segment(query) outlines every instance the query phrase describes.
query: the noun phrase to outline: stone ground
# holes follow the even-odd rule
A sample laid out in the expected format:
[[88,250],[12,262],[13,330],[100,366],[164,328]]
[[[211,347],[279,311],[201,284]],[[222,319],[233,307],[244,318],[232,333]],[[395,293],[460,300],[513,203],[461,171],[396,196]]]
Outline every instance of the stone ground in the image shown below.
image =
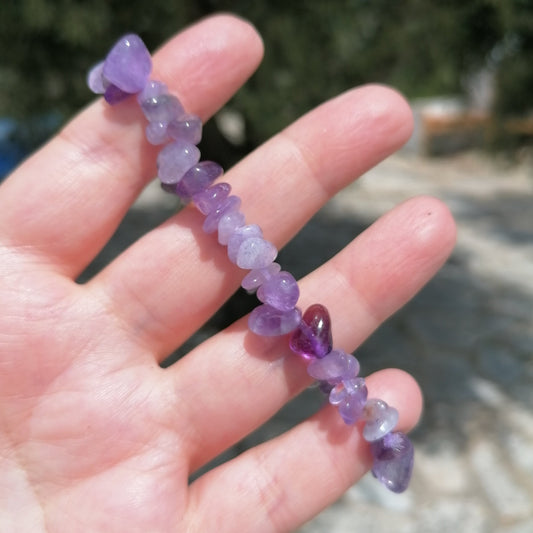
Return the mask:
[[[370,476],[347,493],[340,501],[298,531],[302,533],[365,531],[407,533],[457,532],[480,533],[533,533],[533,165],[512,167],[471,154],[427,161],[402,154],[390,158],[336,197],[313,222],[333,229],[359,222],[365,225],[400,201],[418,194],[432,194],[446,201],[458,223],[457,250],[439,274],[415,299],[377,331],[357,353],[365,373],[386,366],[398,366],[411,372],[419,380],[426,398],[426,410],[422,422],[412,435],[416,448],[416,464],[411,488],[402,495],[387,494]],[[329,231],[330,236],[343,232]]]
[[[418,296],[377,331],[357,352],[365,374],[387,366],[398,366],[412,373],[419,380],[427,401],[423,420],[412,436],[416,449],[416,465],[410,490],[399,496],[387,492],[369,475],[340,500],[298,531],[302,533],[336,532],[394,533],[524,533],[533,531],[533,165],[511,166],[470,153],[443,159],[423,159],[400,153],[390,158],[333,199],[282,253],[279,261],[299,278],[331,256],[376,218],[401,201],[418,194],[433,194],[446,202],[456,218],[459,230],[456,251],[440,273]],[[167,217],[176,206],[150,187],[93,268],[112,257],[117,249],[127,245],[150,226]],[[291,426],[317,406],[319,400],[313,391],[306,392],[250,437],[221,459],[229,458],[257,442],[278,434]],[[217,318],[191,342],[196,343],[225,322]],[[307,250],[321,242],[318,252],[310,257]],[[225,310],[239,308],[239,304],[230,302]]]

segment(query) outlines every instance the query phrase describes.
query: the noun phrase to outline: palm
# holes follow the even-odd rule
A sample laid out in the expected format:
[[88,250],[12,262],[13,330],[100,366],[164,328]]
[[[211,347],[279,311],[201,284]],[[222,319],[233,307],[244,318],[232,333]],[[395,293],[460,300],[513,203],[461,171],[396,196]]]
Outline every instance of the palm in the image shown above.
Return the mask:
[[[297,526],[341,494],[368,466],[367,454],[357,431],[344,425],[326,409],[287,433],[208,473],[189,486],[188,475],[263,422],[309,382],[302,363],[289,355],[285,339],[263,340],[248,334],[243,320],[203,344],[166,371],[157,364],[200,326],[238,285],[240,275],[224,257],[224,250],[199,231],[200,215],[188,208],[143,238],[86,285],[77,285],[73,280],[112,234],[120,219],[153,172],[154,152],[143,143],[138,110],[127,103],[112,112],[99,102],[83,113],[55,140],[22,166],[0,189],[0,302],[0,363],[1,469],[0,522],[7,531],[286,531]],[[243,199],[250,219],[259,222],[275,243],[283,244],[332,193],[400,145],[410,130],[406,107],[394,92],[375,86],[346,94],[311,113],[233,169],[227,177]],[[418,199],[397,208],[330,262],[302,282],[302,306],[321,300],[333,314],[336,345],[351,350],[432,275],[450,251],[454,227],[445,208],[433,199]],[[187,30],[158,53],[156,67],[188,109],[207,119],[234,91],[257,65],[262,49],[254,32],[239,20],[217,16]],[[417,421],[421,399],[411,378],[392,369],[369,377],[369,389],[400,408],[402,428],[407,429]],[[276,218],[276,207],[303,189],[298,209]],[[258,198],[252,175],[277,184]],[[319,479],[329,487],[321,495],[304,489]],[[216,91],[204,79],[218,79]],[[346,109],[354,109],[353,120],[346,118]],[[212,36],[198,47],[199,36]],[[279,180],[280,167],[290,179]],[[310,455],[300,454],[303,442]],[[342,289],[345,299],[335,298]]]
[[179,427],[176,423],[177,413],[169,410],[169,391],[151,355],[143,351],[124,334],[109,334],[116,326],[112,316],[88,294],[86,288],[69,283],[55,275],[43,275],[37,282],[34,272],[18,273],[17,283],[27,288],[27,296],[22,303],[18,294],[9,302],[13,279],[4,275],[0,288],[1,293],[8,296],[0,324],[0,332],[16,332],[17,336],[2,345],[2,448],[12,447],[11,460],[3,467],[4,491],[10,491],[10,498],[23,498],[28,505],[23,508],[11,507],[14,523],[23,531],[38,531],[38,525],[51,531],[64,531],[64,517],[73,514],[84,531],[171,531],[183,509],[187,477],[187,466],[180,453]]

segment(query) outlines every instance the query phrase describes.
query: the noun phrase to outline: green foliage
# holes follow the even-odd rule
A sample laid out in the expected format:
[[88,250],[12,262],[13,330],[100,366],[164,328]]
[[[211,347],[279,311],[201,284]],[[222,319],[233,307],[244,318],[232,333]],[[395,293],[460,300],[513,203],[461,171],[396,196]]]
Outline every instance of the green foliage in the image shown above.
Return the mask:
[[460,92],[466,75],[486,64],[496,70],[498,89],[497,109],[502,113],[520,113],[530,108],[533,85],[533,70],[530,65],[533,49],[533,0],[455,0],[429,2],[425,0],[276,0],[266,1],[234,0],[150,0],[94,0],[87,2],[68,0],[3,0],[0,21],[0,46],[4,53],[0,65],[0,114],[25,118],[52,109],[68,116],[92,98],[85,86],[85,73],[94,62],[104,55],[116,38],[127,31],[139,32],[152,50],[179,29],[204,15],[218,11],[232,11],[252,21],[264,37],[266,48],[265,60],[257,73],[230,104],[243,112],[250,122],[251,142],[258,143],[316,104],[357,84],[375,81],[394,85],[410,97]]

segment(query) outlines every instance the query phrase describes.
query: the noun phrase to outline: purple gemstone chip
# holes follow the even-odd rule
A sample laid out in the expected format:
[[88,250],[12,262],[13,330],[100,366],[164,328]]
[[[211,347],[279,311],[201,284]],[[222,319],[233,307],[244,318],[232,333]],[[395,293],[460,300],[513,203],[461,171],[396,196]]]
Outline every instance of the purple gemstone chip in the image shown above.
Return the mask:
[[227,251],[228,257],[231,262],[236,263],[237,261],[237,257],[241,244],[246,240],[252,237],[262,237],[263,234],[261,228],[255,224],[249,224],[235,229],[235,230],[229,238],[228,240]]
[[252,270],[243,278],[241,285],[245,290],[249,291],[253,291],[260,287],[266,281],[279,272],[280,272],[281,268],[278,263],[272,263],[265,268]]
[[365,408],[365,417],[366,423],[363,432],[363,437],[369,442],[375,441],[380,439],[393,430],[399,419],[399,413],[394,407],[390,407],[385,401],[373,398],[367,401]]
[[149,52],[140,37],[134,34],[130,34],[124,36],[115,44],[106,57],[103,68],[103,75],[109,82],[125,92],[131,94],[139,92],[144,88],[148,81],[152,66],[151,58]]
[[205,190],[199,192],[193,195],[192,199],[197,208],[202,214],[207,215],[217,207],[222,202],[227,198],[231,190],[231,186],[228,183],[222,182],[211,186]]
[[176,193],[184,200],[188,201],[196,194],[206,190],[215,180],[223,174],[223,169],[219,164],[212,161],[200,161],[199,163],[193,166],[186,172],[181,180],[176,184]]
[[259,300],[283,311],[288,311],[296,306],[299,296],[299,288],[296,280],[289,272],[283,271],[273,276],[262,284],[257,293],[257,296]]
[[332,344],[331,321],[327,310],[322,304],[314,304],[305,311],[301,324],[299,326],[291,336],[289,343],[292,350],[308,359],[313,358],[321,358],[331,351]]
[[203,225],[203,231],[207,233],[212,233],[217,230],[222,216],[228,213],[238,212],[241,204],[241,200],[238,196],[232,195],[228,197],[207,215]]
[[340,414],[346,424],[350,425],[355,423],[362,417],[368,393],[364,378],[355,378],[343,381],[335,386],[331,391],[329,397],[329,402],[333,405],[337,406]]
[[307,368],[308,374],[318,381],[326,381],[335,384],[339,383],[344,380],[349,380],[354,378],[358,375],[360,368],[359,362],[354,356],[343,351],[334,349],[329,352],[326,356],[320,359],[313,359]]
[[196,146],[190,143],[181,140],[177,140],[165,146],[160,152],[157,158],[158,176],[162,183],[167,184],[177,183],[189,169],[198,163],[200,156],[200,152]]
[[225,212],[218,223],[218,242],[223,245],[227,245],[231,236],[235,231],[237,229],[245,225],[245,215],[239,211]]
[[372,472],[375,477],[390,490],[396,493],[401,493],[407,489],[412,473],[414,462],[414,448],[411,442],[407,436],[401,432],[393,432],[388,434],[382,439],[371,443],[371,451],[374,458]]
[[289,311],[281,311],[266,304],[262,304],[255,308],[250,314],[248,322],[250,331],[262,336],[278,336],[286,334],[293,330],[298,324],[301,318],[301,313],[299,309],[295,308]]
[[104,63],[102,60],[101,62],[92,67],[87,76],[87,84],[91,91],[97,94],[103,94],[105,91],[108,84],[103,76],[103,69]]

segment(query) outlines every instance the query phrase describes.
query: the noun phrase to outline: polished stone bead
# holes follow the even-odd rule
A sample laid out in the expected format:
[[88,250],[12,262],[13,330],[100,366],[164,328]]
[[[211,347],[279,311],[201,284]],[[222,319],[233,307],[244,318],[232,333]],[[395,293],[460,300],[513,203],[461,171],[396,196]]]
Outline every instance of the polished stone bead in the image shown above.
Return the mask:
[[286,334],[293,330],[298,324],[301,318],[301,313],[299,309],[295,308],[289,311],[281,311],[266,304],[262,304],[257,307],[250,313],[248,322],[250,331],[262,336],[277,336]]
[[346,424],[354,424],[363,416],[363,412],[368,394],[364,378],[355,378],[343,381],[334,386],[329,395],[329,402],[338,407],[339,413]]
[[260,227],[254,223],[237,228],[229,238],[227,248],[228,259],[235,264],[237,261],[237,257],[241,244],[247,239],[251,237],[262,237],[263,233]]
[[289,343],[290,347],[294,352],[299,354],[308,359],[315,358],[321,358],[331,351],[332,344],[331,321],[327,310],[322,304],[314,304],[307,309],[304,314],[301,323],[291,336]]
[[116,86],[110,83],[106,88],[103,96],[107,103],[111,105],[115,105],[121,102],[125,99],[131,95],[128,93],[123,91]]
[[151,58],[149,52],[141,39],[136,34],[130,34],[121,38],[113,47],[108,54],[105,60],[103,70],[103,75],[109,82],[125,92],[131,94],[141,91],[145,86],[148,81],[152,66]]
[[199,163],[193,166],[185,173],[183,177],[176,185],[175,193],[179,195],[183,200],[188,201],[196,194],[206,190],[213,182],[223,174],[223,169],[219,164],[212,161],[200,161]]
[[242,242],[242,243],[239,247],[236,258],[236,265],[243,269],[257,269],[266,267],[275,260],[278,252],[274,245],[261,237],[250,237]]
[[399,413],[395,408],[391,407],[385,402],[379,399],[369,399],[365,407],[364,416],[366,422],[363,431],[363,436],[369,443],[380,439],[393,430],[397,423],[399,418]]
[[[168,124],[172,121],[180,119],[186,114],[180,102],[175,96],[168,94],[161,94],[144,100],[141,102],[141,108],[146,118],[150,122],[160,122]],[[171,135],[169,130],[169,135]]]
[[190,143],[181,140],[177,140],[167,145],[159,152],[157,159],[158,176],[162,183],[169,184],[178,182],[189,169],[198,163],[200,156],[200,152],[196,146]]
[[372,468],[372,472],[375,477],[390,490],[396,493],[401,493],[407,489],[412,474],[414,463],[414,448],[411,442],[407,436],[401,432],[391,432],[381,439],[371,443],[370,447],[374,459]]
[[264,268],[251,270],[243,279],[241,285],[245,290],[249,291],[253,291],[260,287],[263,283],[279,272],[280,272],[281,268],[279,264],[274,262]]
[[203,231],[207,233],[212,233],[217,230],[221,218],[225,213],[236,212],[239,210],[241,203],[241,199],[237,196],[232,195],[227,198],[208,214],[203,224]]
[[360,368],[358,361],[353,355],[348,354],[341,350],[333,349],[327,355],[320,359],[313,359],[307,368],[308,373],[315,379],[321,381],[326,381],[335,384],[339,383],[344,380],[349,380],[354,378],[358,375]]
[[238,211],[231,211],[233,212],[224,213],[221,217],[218,226],[218,242],[223,245],[227,245],[231,236],[237,228],[244,226],[245,222],[245,215]]
[[149,143],[154,145],[158,145],[166,143],[169,139],[169,136],[167,132],[167,123],[163,122],[149,122],[146,127],[145,132],[146,137]]
[[103,77],[103,71],[104,61],[101,62],[92,67],[89,72],[87,76],[87,85],[91,91],[97,94],[104,94],[106,88],[109,84]]
[[228,183],[222,182],[211,186],[205,190],[193,195],[192,200],[197,208],[202,214],[207,215],[223,201],[227,198],[231,190],[231,186]]
[[296,280],[289,272],[283,271],[273,276],[262,284],[257,293],[258,299],[262,302],[283,311],[288,311],[296,306],[299,296],[299,288]]
[[156,80],[149,80],[141,92],[139,92],[137,96],[137,100],[140,105],[146,100],[157,97],[163,94],[168,94],[168,88],[166,84],[160,81]]
[[202,123],[199,117],[191,114],[185,114],[177,120],[172,120],[168,125],[168,133],[171,138],[178,139],[183,139],[194,144],[198,144],[201,140],[202,136]]

